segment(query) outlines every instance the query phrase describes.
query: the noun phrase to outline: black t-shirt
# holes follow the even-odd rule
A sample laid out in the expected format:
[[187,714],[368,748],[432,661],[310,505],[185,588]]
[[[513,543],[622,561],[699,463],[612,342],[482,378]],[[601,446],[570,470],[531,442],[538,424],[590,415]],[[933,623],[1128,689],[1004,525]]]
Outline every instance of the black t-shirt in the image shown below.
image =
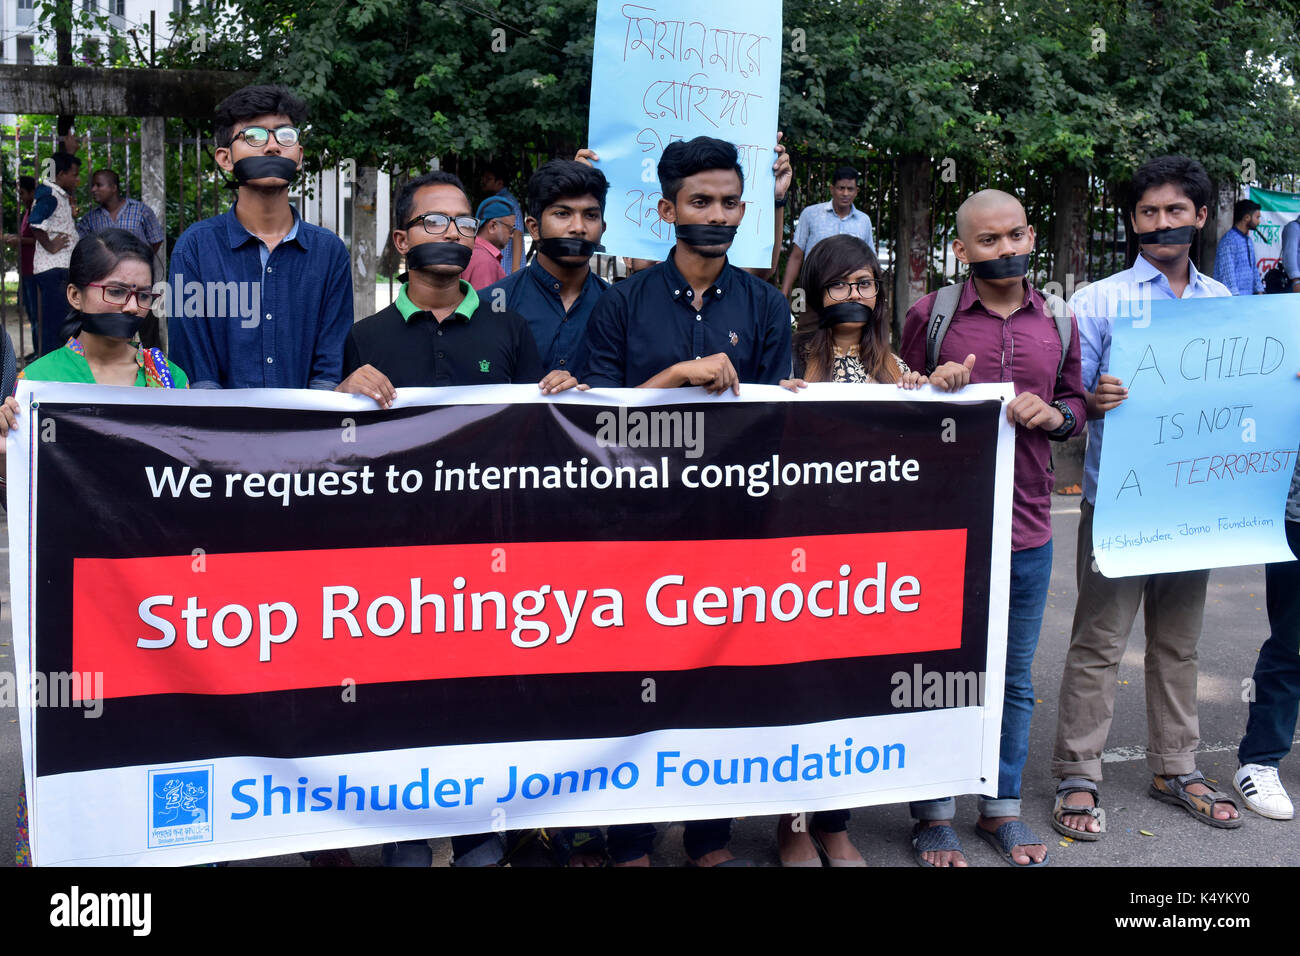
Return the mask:
[[386,375],[395,387],[418,387],[529,383],[539,382],[545,374],[533,336],[524,317],[513,311],[493,311],[489,303],[481,300],[469,318],[457,311],[440,323],[428,311],[414,310],[405,319],[397,302],[353,325],[345,346],[343,377],[368,363]]

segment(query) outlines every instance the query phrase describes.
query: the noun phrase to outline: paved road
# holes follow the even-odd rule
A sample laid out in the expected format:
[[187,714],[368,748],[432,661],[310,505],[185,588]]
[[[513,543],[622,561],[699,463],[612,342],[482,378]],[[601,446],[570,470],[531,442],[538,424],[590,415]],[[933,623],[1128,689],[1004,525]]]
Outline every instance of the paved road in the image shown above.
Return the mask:
[[[1103,799],[1108,811],[1110,832],[1101,844],[1063,846],[1048,824],[1054,783],[1048,775],[1059,681],[1074,605],[1073,560],[1078,498],[1054,498],[1055,557],[1051,590],[1034,670],[1038,705],[1032,727],[1030,754],[1024,782],[1025,818],[1049,844],[1053,866],[1137,866],[1300,865],[1300,823],[1270,821],[1245,811],[1246,823],[1236,831],[1220,831],[1199,823],[1177,808],[1161,804],[1145,796],[1149,780],[1144,761],[1143,629],[1140,617],[1120,669],[1115,720],[1106,756]],[[1248,710],[1242,700],[1243,682],[1251,676],[1257,652],[1266,634],[1262,567],[1245,567],[1213,572],[1200,652],[1201,770],[1225,790],[1230,790],[1237,746]],[[855,811],[850,825],[853,838],[872,866],[913,866],[906,807],[897,805]],[[0,866],[12,866],[13,808],[20,772],[18,724],[13,709],[0,709]],[[733,832],[732,851],[761,865],[777,865],[773,836],[775,817],[737,820]],[[1002,866],[994,852],[968,832],[975,819],[975,797],[958,798],[958,828],[973,866]],[[0,566],[4,606],[0,619],[0,672],[12,670],[13,650],[9,643],[7,548]],[[657,865],[683,864],[679,825],[671,825],[662,836],[654,859]],[[1283,764],[1282,780],[1292,794],[1300,798],[1300,759]],[[238,865],[304,866],[297,855],[251,861]],[[378,848],[368,847],[353,852],[358,864],[377,864]],[[435,865],[444,865],[450,856],[449,841],[434,841]],[[526,854],[521,863],[541,862]]]

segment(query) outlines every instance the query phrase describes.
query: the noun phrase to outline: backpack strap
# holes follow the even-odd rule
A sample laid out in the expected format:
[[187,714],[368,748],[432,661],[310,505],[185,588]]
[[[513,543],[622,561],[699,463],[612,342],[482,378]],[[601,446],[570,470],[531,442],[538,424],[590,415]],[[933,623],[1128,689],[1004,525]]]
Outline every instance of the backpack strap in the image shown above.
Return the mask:
[[927,327],[926,346],[926,376],[932,374],[938,366],[938,358],[942,341],[950,325],[964,287],[964,282],[942,287],[936,294]]
[[1054,317],[1056,326],[1061,344],[1061,355],[1058,363],[1057,378],[1059,382],[1072,339],[1072,329],[1071,314],[1067,303],[1060,297],[1050,293],[1042,293],[1049,313]]

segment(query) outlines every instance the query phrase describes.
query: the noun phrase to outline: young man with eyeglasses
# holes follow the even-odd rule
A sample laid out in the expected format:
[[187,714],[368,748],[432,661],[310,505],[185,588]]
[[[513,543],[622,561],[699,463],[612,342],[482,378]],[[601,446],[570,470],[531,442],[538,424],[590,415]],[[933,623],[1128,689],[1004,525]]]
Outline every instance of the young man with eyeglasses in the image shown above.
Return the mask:
[[577,386],[577,380],[563,370],[546,373],[527,323],[516,311],[495,311],[462,276],[471,256],[480,221],[470,214],[469,202],[458,176],[435,170],[407,182],[400,190],[394,204],[397,227],[391,236],[396,250],[405,257],[408,274],[393,304],[353,325],[345,343],[344,380],[336,390],[368,395],[386,409],[393,403],[396,387],[425,387],[536,382],[546,395]]
[[215,158],[220,169],[232,175],[238,198],[227,212],[192,225],[179,239],[172,254],[169,331],[172,358],[190,372],[193,388],[334,388],[341,382],[343,346],[353,321],[351,265],[346,247],[336,234],[303,221],[288,200],[289,187],[304,162],[300,127],[307,115],[304,102],[280,86],[249,86],[232,94],[216,107]]

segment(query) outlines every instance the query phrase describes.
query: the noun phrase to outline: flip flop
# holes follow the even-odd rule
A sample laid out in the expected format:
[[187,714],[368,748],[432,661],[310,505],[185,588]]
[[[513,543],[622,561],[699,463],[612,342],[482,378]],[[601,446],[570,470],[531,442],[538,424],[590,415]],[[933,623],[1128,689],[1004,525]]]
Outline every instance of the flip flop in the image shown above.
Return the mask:
[[953,851],[960,852],[965,856],[960,840],[955,830],[950,826],[927,826],[922,822],[918,822],[913,829],[912,843],[915,860],[919,866],[930,868],[940,868],[923,859],[922,853],[934,851]]
[[976,825],[975,829],[978,836],[991,846],[1009,864],[1018,868],[1028,868],[1046,866],[1050,861],[1050,855],[1045,855],[1041,862],[1030,862],[1026,864],[1016,863],[1011,852],[1015,846],[1045,845],[1022,820],[1012,820],[1001,825],[994,833]]

